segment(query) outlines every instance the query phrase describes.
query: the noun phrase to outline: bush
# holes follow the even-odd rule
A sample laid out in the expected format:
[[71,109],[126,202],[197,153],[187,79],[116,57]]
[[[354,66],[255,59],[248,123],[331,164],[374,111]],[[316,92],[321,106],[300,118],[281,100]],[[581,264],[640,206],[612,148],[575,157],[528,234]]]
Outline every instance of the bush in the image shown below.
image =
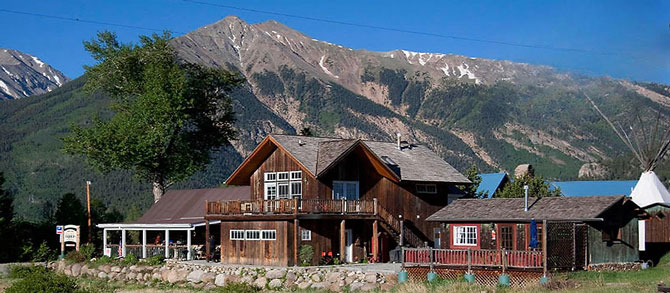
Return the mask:
[[78,251],[74,250],[76,251],[71,251],[66,254],[65,257],[66,261],[67,261],[70,263],[81,263],[86,261],[87,260],[85,255],[80,251]]
[[32,269],[26,270],[21,269],[21,274],[25,273],[22,279],[12,284],[5,292],[10,293],[39,292],[65,293],[76,292],[84,292],[79,289],[76,282],[72,279],[64,275],[57,274],[42,267],[33,266]]
[[147,259],[146,259],[145,263],[152,266],[161,265],[164,263],[164,256],[160,255],[156,255]]
[[124,265],[134,265],[138,264],[139,260],[136,256],[132,254],[129,254],[120,262]]
[[95,251],[95,247],[92,243],[88,243],[81,246],[80,247],[80,251],[85,257],[86,261],[90,260],[93,256]]
[[38,249],[33,255],[32,261],[37,262],[45,262],[56,259],[56,255],[55,251],[49,248],[46,241],[43,241],[40,245]]
[[299,258],[302,265],[306,265],[310,264],[312,260],[314,255],[314,251],[312,246],[308,245],[302,245],[300,248],[299,254]]
[[40,266],[28,265],[14,265],[10,267],[10,273],[9,277],[12,278],[18,279],[19,278],[24,278],[34,272],[38,270],[44,270],[44,268]]
[[92,260],[89,264],[90,267],[97,267],[104,264],[109,264],[114,262],[115,261],[111,258],[107,256],[102,256],[102,257],[95,259]]

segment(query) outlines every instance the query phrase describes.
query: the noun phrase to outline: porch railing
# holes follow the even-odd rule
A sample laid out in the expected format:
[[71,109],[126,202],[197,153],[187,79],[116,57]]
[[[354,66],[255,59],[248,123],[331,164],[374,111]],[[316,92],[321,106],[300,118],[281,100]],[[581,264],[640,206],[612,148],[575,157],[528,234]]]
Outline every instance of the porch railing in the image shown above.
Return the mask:
[[376,200],[334,200],[312,199],[279,199],[275,200],[258,200],[236,201],[219,201],[206,203],[206,215],[259,215],[282,214],[346,214],[375,215]]
[[403,248],[403,265],[408,266],[457,266],[462,267],[466,266],[487,267],[499,267],[504,268],[508,267],[517,268],[543,268],[543,256],[542,251],[495,250],[475,249],[444,249],[422,248]]

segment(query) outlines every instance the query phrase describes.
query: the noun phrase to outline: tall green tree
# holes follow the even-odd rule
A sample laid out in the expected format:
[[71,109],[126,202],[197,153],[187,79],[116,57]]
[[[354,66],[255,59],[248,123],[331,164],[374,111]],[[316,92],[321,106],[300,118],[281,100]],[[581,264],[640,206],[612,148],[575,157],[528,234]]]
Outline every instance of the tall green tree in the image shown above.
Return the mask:
[[483,192],[476,192],[482,180],[481,176],[479,176],[479,168],[474,164],[465,172],[466,177],[472,182],[472,184],[459,186],[459,188],[465,192],[464,198],[478,198],[482,197],[487,193]]
[[62,196],[58,202],[56,210],[54,215],[54,219],[57,225],[84,225],[80,228],[85,229],[87,220],[84,206],[81,201],[77,198],[75,194],[71,193],[67,193]]
[[100,32],[95,40],[84,42],[84,47],[98,63],[93,66],[86,66],[86,82],[84,89],[90,94],[99,90],[113,97],[114,101],[110,107],[112,115],[109,119],[94,118],[91,127],[72,126],[72,134],[64,137],[64,152],[75,155],[84,155],[91,166],[104,173],[119,169],[132,169],[139,179],[152,183],[154,200],[158,201],[171,184],[186,179],[197,171],[204,169],[210,161],[210,152],[230,142],[236,135],[233,125],[235,120],[229,93],[243,81],[239,76],[221,69],[209,68],[179,61],[176,51],[169,44],[170,34],[141,36],[139,44],[123,44],[118,42],[115,34],[108,32]]
[[542,175],[537,177],[526,174],[517,178],[505,185],[503,189],[495,194],[495,197],[506,198],[516,198],[525,196],[524,186],[529,185],[529,197],[554,197],[562,195],[560,188],[556,187],[555,189],[551,190],[548,182],[546,182]]
[[3,190],[4,178],[4,174],[0,172],[0,241],[4,241],[7,246],[0,250],[0,262],[5,262],[13,260],[14,248],[16,245],[11,240],[13,236],[12,230],[14,226],[12,222],[14,214],[13,207],[13,198],[9,191]]

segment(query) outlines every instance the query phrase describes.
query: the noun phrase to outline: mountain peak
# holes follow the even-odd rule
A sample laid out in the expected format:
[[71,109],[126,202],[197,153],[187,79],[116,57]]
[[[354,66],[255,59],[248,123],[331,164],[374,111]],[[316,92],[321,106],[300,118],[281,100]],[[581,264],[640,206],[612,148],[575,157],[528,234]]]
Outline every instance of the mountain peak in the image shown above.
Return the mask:
[[50,91],[62,85],[69,80],[66,76],[41,60],[35,56],[21,52],[17,50],[5,48],[0,48],[0,99],[12,99],[21,98]]

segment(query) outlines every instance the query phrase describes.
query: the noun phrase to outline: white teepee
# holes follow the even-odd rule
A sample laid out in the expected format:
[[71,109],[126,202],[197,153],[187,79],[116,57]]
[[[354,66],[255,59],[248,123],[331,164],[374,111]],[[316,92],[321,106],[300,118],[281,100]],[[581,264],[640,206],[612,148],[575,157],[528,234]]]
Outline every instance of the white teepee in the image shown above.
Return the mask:
[[640,207],[643,208],[656,204],[665,204],[670,205],[670,192],[665,187],[653,171],[646,171],[648,172],[643,172],[639,180],[631,194],[632,201]]

